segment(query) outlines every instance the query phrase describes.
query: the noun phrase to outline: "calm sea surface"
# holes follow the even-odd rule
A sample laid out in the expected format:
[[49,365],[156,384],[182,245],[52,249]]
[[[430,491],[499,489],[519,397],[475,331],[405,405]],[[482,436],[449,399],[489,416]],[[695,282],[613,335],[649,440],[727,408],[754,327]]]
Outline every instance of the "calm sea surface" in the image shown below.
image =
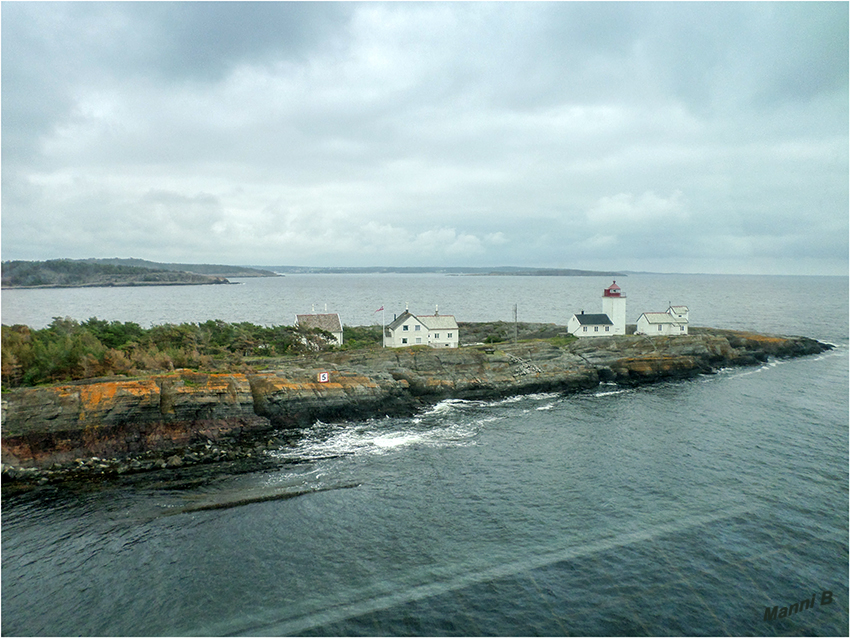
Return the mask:
[[[575,395],[542,394],[491,402],[448,400],[411,417],[315,425],[292,433],[265,468],[232,474],[199,468],[2,497],[2,634],[11,635],[848,635],[848,278],[836,277],[631,276],[617,281],[628,295],[628,321],[647,310],[665,310],[668,302],[689,305],[693,324],[812,336],[838,346],[821,355],[629,390],[610,385]],[[459,277],[434,275],[306,275],[242,280],[240,285],[167,288],[3,291],[1,321],[43,327],[56,316],[156,323],[219,320],[291,325],[297,312],[333,310],[350,326],[380,322],[382,304],[388,320],[408,304],[412,312],[454,314],[460,321],[510,320],[516,303],[520,320],[564,323],[577,310],[600,312],[604,278]],[[219,510],[187,511],[194,507],[282,490],[302,495]],[[785,607],[816,595],[814,607],[782,619],[764,620],[765,607]]]

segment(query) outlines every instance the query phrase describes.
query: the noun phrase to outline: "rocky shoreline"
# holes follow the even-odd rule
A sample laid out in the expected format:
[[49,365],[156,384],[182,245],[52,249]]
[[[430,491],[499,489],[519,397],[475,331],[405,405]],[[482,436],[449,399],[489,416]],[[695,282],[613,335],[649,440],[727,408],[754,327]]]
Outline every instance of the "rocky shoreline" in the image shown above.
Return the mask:
[[[833,346],[803,337],[787,337],[695,327],[690,335],[671,337],[629,336],[571,341],[545,340],[436,350],[427,347],[346,351],[275,361],[273,368],[250,374],[235,373],[215,374],[182,370],[139,378],[96,379],[60,385],[5,391],[2,400],[2,478],[4,485],[29,485],[132,474],[214,463],[262,463],[266,452],[285,445],[288,431],[322,420],[327,422],[409,414],[445,398],[488,399],[542,391],[571,393],[591,389],[604,382],[631,386],[714,373],[724,367],[758,365],[772,357],[785,358],[821,353]],[[328,373],[328,382],[320,382],[320,373]]]

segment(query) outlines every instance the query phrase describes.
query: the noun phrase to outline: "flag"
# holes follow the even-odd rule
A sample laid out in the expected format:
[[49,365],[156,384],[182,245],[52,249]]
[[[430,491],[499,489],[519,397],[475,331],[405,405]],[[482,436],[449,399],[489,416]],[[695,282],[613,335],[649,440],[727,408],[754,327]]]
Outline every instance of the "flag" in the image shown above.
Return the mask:
[[376,312],[376,313],[384,310],[384,306],[382,306],[374,312]]

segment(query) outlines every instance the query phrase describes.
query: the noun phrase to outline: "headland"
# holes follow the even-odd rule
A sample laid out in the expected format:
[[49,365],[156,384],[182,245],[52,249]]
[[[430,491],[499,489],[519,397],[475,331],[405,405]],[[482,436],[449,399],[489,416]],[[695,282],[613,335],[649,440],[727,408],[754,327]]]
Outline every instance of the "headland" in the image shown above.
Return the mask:
[[251,373],[206,373],[184,370],[133,378],[94,379],[47,386],[7,390],[2,396],[2,445],[3,481],[47,483],[71,477],[120,474],[241,458],[279,445],[279,433],[321,420],[326,422],[412,414],[421,408],[447,398],[487,400],[536,392],[581,392],[605,383],[631,386],[710,374],[727,367],[759,365],[771,358],[786,358],[817,354],[833,347],[806,337],[785,337],[707,328],[693,328],[688,335],[665,337],[638,335],[572,340],[562,344],[556,339],[480,345],[451,349],[433,349],[426,346],[330,352],[273,361],[270,368]]

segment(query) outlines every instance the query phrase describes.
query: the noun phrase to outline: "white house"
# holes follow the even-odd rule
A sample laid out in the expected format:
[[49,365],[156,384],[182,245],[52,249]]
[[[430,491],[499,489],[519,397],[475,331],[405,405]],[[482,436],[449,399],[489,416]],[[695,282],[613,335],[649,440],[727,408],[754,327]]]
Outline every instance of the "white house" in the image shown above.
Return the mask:
[[384,342],[385,347],[406,347],[416,345],[426,345],[436,348],[457,348],[459,344],[459,336],[458,325],[454,317],[450,315],[424,315],[416,316],[406,311],[385,327]]
[[582,310],[581,313],[572,316],[568,321],[568,332],[579,337],[601,337],[612,336],[614,334],[614,325],[607,314],[586,314]]
[[338,313],[326,313],[324,314],[309,314],[296,315],[296,326],[308,329],[321,329],[333,334],[336,342],[340,347],[343,343],[343,329],[340,318]]
[[671,305],[666,312],[645,312],[637,319],[636,334],[655,335],[661,336],[674,335],[687,335],[689,322],[688,315],[688,308],[685,306],[673,306]]
[[603,314],[586,314],[582,311],[572,316],[567,322],[568,332],[579,337],[602,337],[626,334],[626,295],[614,280],[611,285],[603,290],[602,301]]

